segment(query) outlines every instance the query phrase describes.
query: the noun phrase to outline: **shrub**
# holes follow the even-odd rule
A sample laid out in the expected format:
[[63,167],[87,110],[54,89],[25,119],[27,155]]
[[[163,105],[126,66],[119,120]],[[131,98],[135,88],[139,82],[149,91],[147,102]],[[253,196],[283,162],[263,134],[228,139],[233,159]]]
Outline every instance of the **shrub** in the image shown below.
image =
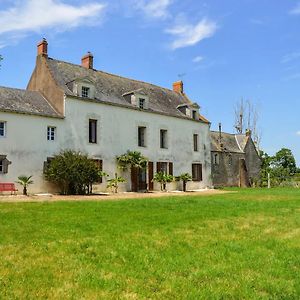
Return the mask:
[[70,150],[66,150],[55,156],[49,163],[46,167],[44,173],[47,180],[54,183],[59,186],[61,193],[65,195],[76,194],[90,194],[92,191],[92,184],[100,181],[101,177],[103,174],[99,168],[87,155],[77,152]]
[[183,183],[183,191],[186,192],[186,188],[187,182],[192,180],[192,176],[190,174],[186,173],[185,173],[183,174],[182,174],[176,177],[177,182],[178,181],[182,181]]
[[161,189],[161,191],[165,191],[166,189],[166,184],[172,182],[174,180],[174,176],[166,174],[167,173],[161,172],[159,172],[154,175],[153,181],[160,183]]

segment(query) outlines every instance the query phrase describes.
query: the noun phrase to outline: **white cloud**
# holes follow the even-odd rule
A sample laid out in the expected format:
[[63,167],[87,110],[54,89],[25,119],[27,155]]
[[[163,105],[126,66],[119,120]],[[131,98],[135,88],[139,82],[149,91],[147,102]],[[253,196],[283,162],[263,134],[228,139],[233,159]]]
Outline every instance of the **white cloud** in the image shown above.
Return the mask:
[[166,32],[174,36],[175,36],[175,40],[172,42],[171,47],[174,50],[180,48],[187,47],[195,45],[204,39],[208,38],[214,35],[217,29],[217,24],[214,22],[206,19],[202,19],[201,21],[194,25],[184,22],[166,30]]
[[136,6],[136,9],[141,10],[149,17],[154,18],[160,18],[164,19],[168,17],[170,15],[168,9],[171,4],[173,0],[135,0],[134,2]]
[[202,61],[203,61],[204,57],[200,56],[196,56],[193,60],[194,63],[198,63]]
[[298,131],[297,130],[296,135],[300,136],[300,131]]
[[296,15],[300,14],[300,3],[298,3],[290,12],[290,14],[296,14]]
[[287,63],[295,60],[300,59],[300,52],[292,52],[294,53],[290,53],[286,55],[282,58],[281,63]]
[[[21,35],[25,35],[32,32],[39,32],[46,29],[55,29],[60,31],[64,31],[68,29],[82,25],[92,25],[92,22],[99,21],[106,5],[98,2],[88,3],[81,6],[66,4],[59,0],[28,0],[20,2],[5,10],[0,11],[0,44],[5,44],[7,40],[11,40],[11,35],[17,36]],[[89,21],[87,24],[87,16]]]

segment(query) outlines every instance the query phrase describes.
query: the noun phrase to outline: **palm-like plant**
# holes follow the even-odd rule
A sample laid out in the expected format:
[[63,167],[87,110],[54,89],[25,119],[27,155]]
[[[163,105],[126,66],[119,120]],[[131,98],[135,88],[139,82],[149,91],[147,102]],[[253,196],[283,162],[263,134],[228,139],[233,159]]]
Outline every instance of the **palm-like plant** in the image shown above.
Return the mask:
[[178,181],[182,181],[183,183],[183,191],[186,192],[186,188],[187,182],[192,180],[192,176],[191,175],[187,173],[184,173],[176,177],[177,182]]
[[108,180],[108,183],[107,188],[111,188],[115,190],[113,191],[116,193],[118,193],[119,183],[121,183],[125,182],[125,179],[122,177],[117,175],[117,173],[115,173],[115,178],[111,179]]
[[160,183],[161,191],[165,191],[166,189],[166,184],[172,182],[174,180],[174,176],[167,174],[163,172],[159,172],[154,175],[153,181]]
[[20,175],[18,178],[17,184],[18,183],[23,186],[23,195],[27,196],[27,187],[31,184],[33,184],[33,180],[31,180],[32,176]]

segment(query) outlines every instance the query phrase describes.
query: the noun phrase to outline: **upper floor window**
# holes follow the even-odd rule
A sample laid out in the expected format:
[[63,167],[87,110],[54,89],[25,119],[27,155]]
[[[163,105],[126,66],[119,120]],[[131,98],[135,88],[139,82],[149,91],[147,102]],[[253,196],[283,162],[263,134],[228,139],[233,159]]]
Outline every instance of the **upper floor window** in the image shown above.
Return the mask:
[[232,165],[232,155],[230,154],[228,158],[228,164],[231,165]]
[[56,128],[57,127],[48,126],[47,129],[47,140],[49,141],[53,141],[55,140]]
[[193,110],[192,113],[192,118],[196,120],[197,118],[197,111]]
[[161,129],[160,132],[160,148],[165,149],[169,148],[167,146],[167,130]]
[[139,98],[139,108],[141,109],[145,109],[145,99],[141,98]]
[[213,156],[213,163],[216,165],[220,164],[219,163],[219,156],[216,152]]
[[145,139],[146,135],[146,127],[138,127],[138,146],[141,147],[146,147],[146,143]]
[[194,164],[192,164],[192,180],[195,181],[202,181],[202,164],[196,163]]
[[90,96],[90,88],[85,86],[82,86],[82,90],[81,93],[82,91],[81,96],[84,98],[89,98]]
[[97,120],[91,119],[89,119],[89,143],[97,143]]
[[199,143],[198,138],[198,134],[194,134],[193,137],[193,139],[194,151],[198,151],[198,141]]
[[2,121],[0,121],[0,137],[5,137],[6,135],[6,122]]
[[5,173],[3,172],[4,168],[4,160],[0,159],[0,174]]

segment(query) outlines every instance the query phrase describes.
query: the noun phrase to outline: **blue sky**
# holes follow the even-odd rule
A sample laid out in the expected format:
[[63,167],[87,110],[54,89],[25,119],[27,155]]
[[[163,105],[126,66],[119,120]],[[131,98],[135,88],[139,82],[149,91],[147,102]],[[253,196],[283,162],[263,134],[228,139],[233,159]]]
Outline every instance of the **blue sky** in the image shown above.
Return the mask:
[[101,70],[149,82],[166,87],[171,87],[174,80],[183,79],[186,92],[190,98],[200,104],[202,113],[212,122],[212,129],[217,129],[218,122],[222,122],[224,131],[233,132],[234,118],[234,107],[241,98],[250,99],[259,109],[259,127],[262,133],[261,147],[271,155],[283,146],[292,149],[300,165],[300,124],[299,120],[300,100],[300,1],[284,0],[211,0],[207,1],[195,0],[114,0],[110,1],[100,0],[73,1],[61,0],[0,0],[0,52],[4,58],[0,72],[0,85],[25,88],[35,64],[36,44],[42,37],[46,37],[49,44],[49,56],[79,64],[82,56],[89,50],[94,54],[95,67]]

